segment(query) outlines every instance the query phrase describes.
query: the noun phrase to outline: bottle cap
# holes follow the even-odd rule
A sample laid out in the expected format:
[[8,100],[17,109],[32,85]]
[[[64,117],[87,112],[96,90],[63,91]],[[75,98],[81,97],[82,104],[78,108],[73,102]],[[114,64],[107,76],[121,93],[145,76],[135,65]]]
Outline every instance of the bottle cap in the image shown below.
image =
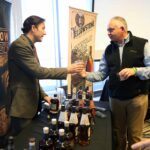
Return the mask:
[[54,97],[57,97],[57,94],[54,94]]
[[70,94],[68,94],[67,97],[67,99],[72,99],[72,95]]
[[14,143],[14,137],[13,136],[9,136],[8,139],[8,143],[10,144]]
[[43,127],[43,132],[44,134],[48,134],[49,132],[49,127]]
[[10,140],[14,140],[14,137],[13,136],[9,136],[8,139]]
[[62,136],[64,135],[64,129],[59,129],[59,135]]
[[57,119],[53,118],[51,121],[53,125],[56,125],[57,123]]
[[29,138],[29,146],[33,147],[34,145],[35,147],[35,141],[36,141],[34,137],[30,137],[32,138]]
[[35,142],[35,138],[34,137],[30,137],[32,138],[29,138],[29,142]]

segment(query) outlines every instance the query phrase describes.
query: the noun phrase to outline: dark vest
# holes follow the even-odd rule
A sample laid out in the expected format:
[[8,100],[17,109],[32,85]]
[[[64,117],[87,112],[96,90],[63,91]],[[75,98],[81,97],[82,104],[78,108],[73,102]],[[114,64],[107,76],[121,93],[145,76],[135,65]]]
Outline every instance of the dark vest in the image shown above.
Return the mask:
[[130,40],[129,42],[125,44],[123,51],[122,62],[121,66],[120,64],[120,60],[119,49],[117,44],[113,42],[106,48],[105,55],[109,70],[109,93],[110,97],[115,98],[121,99],[123,100],[132,98],[139,95],[140,94],[144,94],[148,93],[148,81],[140,80],[138,77],[134,76],[129,77],[128,79],[124,81],[120,81],[118,75],[117,75],[119,71],[120,71],[124,68],[140,67],[144,67],[144,62],[143,64],[144,56],[144,48],[146,41],[148,40],[133,36],[132,35],[130,32]]

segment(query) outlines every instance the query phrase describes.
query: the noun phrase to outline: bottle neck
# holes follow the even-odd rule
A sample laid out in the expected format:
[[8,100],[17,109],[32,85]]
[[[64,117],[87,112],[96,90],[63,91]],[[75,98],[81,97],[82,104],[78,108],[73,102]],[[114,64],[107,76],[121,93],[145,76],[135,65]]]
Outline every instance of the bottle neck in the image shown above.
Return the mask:
[[57,130],[57,125],[56,124],[52,124],[52,130]]

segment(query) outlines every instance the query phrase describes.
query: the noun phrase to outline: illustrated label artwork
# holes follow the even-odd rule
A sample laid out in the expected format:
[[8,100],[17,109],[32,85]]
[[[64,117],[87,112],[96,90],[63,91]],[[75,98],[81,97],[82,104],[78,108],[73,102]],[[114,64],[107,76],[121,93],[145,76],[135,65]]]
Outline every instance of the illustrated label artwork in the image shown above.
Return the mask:
[[[86,71],[90,72],[94,70],[93,56],[95,47],[95,39],[96,21],[96,14],[91,12],[85,11],[80,9],[72,8],[70,6],[69,13],[70,16],[69,21],[69,56],[68,60],[69,64],[74,63],[81,61],[82,61],[85,63],[85,67]],[[68,81],[68,90],[70,94],[73,87],[76,87],[78,91],[78,88],[82,86],[82,87],[89,86],[91,90],[92,88],[92,83],[90,82],[88,82],[78,76],[74,75],[72,75]]]
[[8,67],[7,56],[10,40],[10,13],[11,3],[6,1],[7,0],[0,0],[0,107],[6,105],[7,101],[7,93],[8,77]]

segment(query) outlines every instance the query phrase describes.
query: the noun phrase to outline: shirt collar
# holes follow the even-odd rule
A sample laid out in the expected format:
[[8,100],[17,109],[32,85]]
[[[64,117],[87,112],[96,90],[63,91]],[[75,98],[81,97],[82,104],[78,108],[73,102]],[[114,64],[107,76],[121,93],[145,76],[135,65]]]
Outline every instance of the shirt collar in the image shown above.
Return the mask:
[[29,37],[25,34],[23,35],[26,37],[30,44],[32,48],[34,48],[34,44]]
[[124,38],[123,43],[119,44],[119,43],[116,44],[120,47],[122,47],[127,43],[128,43],[130,39],[130,35],[128,33],[127,36]]

